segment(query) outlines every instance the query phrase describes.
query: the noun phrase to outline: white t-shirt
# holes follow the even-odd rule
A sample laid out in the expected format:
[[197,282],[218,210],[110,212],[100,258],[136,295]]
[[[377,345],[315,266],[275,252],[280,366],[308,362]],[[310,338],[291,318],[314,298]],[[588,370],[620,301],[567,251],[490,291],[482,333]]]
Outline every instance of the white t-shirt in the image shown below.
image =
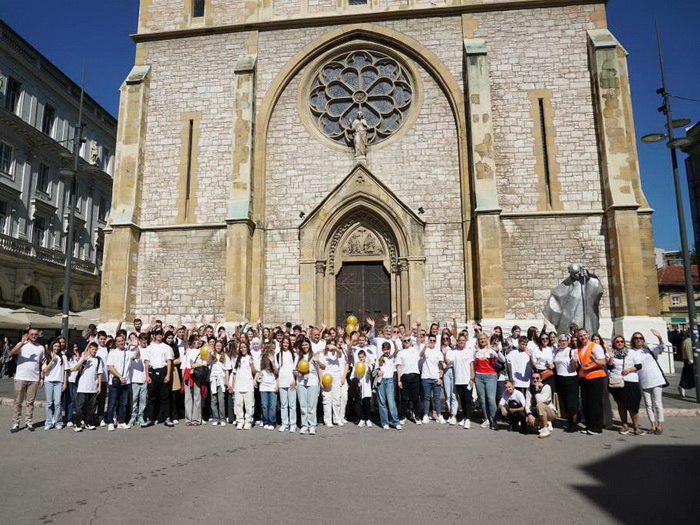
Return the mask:
[[572,358],[576,359],[576,350],[566,347],[553,354],[553,360],[556,370],[556,374],[559,376],[577,376],[577,370],[572,366],[571,362]]
[[40,345],[36,345],[29,342],[21,347],[20,351],[17,355],[17,365],[14,379],[26,381],[37,382],[40,380],[40,369],[44,354],[44,347]]
[[320,338],[318,342],[314,342],[310,339],[309,339],[313,353],[315,354],[324,350],[325,350],[326,345],[326,341]]
[[294,375],[293,373],[296,367],[298,359],[296,355],[291,351],[280,351],[276,358],[279,369],[278,379],[280,388],[289,388],[294,380]]
[[[140,355],[139,359],[133,359],[132,362],[131,374],[132,372],[131,381],[132,383],[141,384],[145,383],[145,373],[144,368],[143,355],[146,349],[139,347]],[[135,353],[137,346],[133,346],[129,349]]]
[[260,392],[272,392],[276,391],[276,381],[277,379],[273,371],[265,369],[260,372],[260,379],[261,377],[260,386]]
[[315,363],[312,358],[313,358],[313,354],[305,354],[305,358],[309,360],[309,372],[306,374],[300,374],[298,383],[302,385],[311,387],[320,385],[319,384],[318,369]]
[[[641,349],[638,350],[630,349],[627,354],[622,365],[622,369],[630,369],[635,368],[635,365],[643,365],[644,355]],[[639,383],[639,373],[636,371],[623,376],[625,382]]]
[[514,386],[520,388],[526,388],[530,386],[530,378],[532,374],[532,365],[530,357],[526,351],[514,350],[507,355],[506,359],[511,365]]
[[470,363],[472,362],[474,352],[465,346],[464,349],[455,348],[448,351],[448,357],[453,363],[455,385],[464,385],[469,384],[472,379]]
[[553,362],[553,353],[551,347],[545,347],[541,349],[535,344],[535,349],[532,350],[532,356],[535,361],[535,366],[537,370],[543,370],[548,369]]
[[100,358],[102,362],[103,367],[102,371],[103,375],[103,384],[108,380],[108,376],[106,364],[108,357],[109,351],[106,347],[98,346],[97,352],[96,356]]
[[381,354],[379,358],[378,362],[384,362],[380,367],[383,374],[383,379],[392,379],[396,371],[395,360],[391,352],[389,355]]
[[649,345],[643,349],[642,369],[638,372],[640,387],[644,389],[652,388],[665,385],[664,377],[654,357],[659,355],[663,349],[663,345]]
[[512,394],[509,394],[505,389],[499,402],[499,406],[508,406],[508,402],[511,398],[521,403],[521,405],[527,409],[525,396],[518,390],[514,389]]
[[364,350],[368,361],[371,358],[376,358],[376,350],[374,346],[368,344],[363,347],[357,346],[352,347],[353,357],[353,364],[358,362],[359,360],[358,354],[360,350]]
[[186,361],[186,348],[185,341],[181,340],[177,337],[174,338],[176,344],[177,344],[181,361],[179,366],[180,370],[184,371],[188,367],[188,363]]
[[424,356],[420,361],[421,375],[421,379],[433,379],[437,380],[439,377],[439,373],[440,363],[444,363],[444,357],[441,350],[436,347],[432,348],[426,347]]
[[[114,367],[116,371],[126,378],[127,384],[130,384],[132,380],[132,358],[134,354],[131,350],[123,350],[115,349],[109,353],[106,364],[108,369],[110,365]],[[113,374],[109,373],[110,386],[112,381]]]
[[361,397],[363,398],[372,397],[372,390],[371,381],[372,371],[374,367],[374,362],[372,358],[368,356],[365,361],[366,365],[366,371],[362,377],[358,377],[355,373],[354,368],[350,378],[356,378],[360,389]]
[[88,358],[83,365],[78,381],[77,392],[80,393],[96,393],[98,384],[98,375],[103,374],[104,372],[104,364],[99,357]]
[[57,359],[53,362],[49,371],[44,374],[45,382],[63,382],[64,376],[64,372],[67,366],[67,361],[66,357],[62,355],[61,357]]
[[250,360],[251,355],[246,356],[241,356],[240,361],[239,368],[234,370],[235,375],[234,391],[238,393],[253,392],[254,388],[254,377],[252,371],[251,358]]
[[341,380],[342,373],[346,362],[341,351],[339,357],[337,352],[328,352],[328,354],[320,353],[320,360],[326,367],[323,373],[329,373],[333,378],[334,383]]
[[256,370],[260,370],[261,364],[262,355],[263,349],[262,351],[262,346],[258,349],[253,348],[252,344],[251,346],[250,350],[250,354],[253,358],[254,363],[255,367]]
[[402,367],[401,372],[401,376],[408,374],[419,374],[419,363],[420,352],[418,347],[414,345],[408,348],[405,348],[398,352],[394,365]]
[[73,357],[67,361],[66,367],[69,371],[68,376],[68,383],[75,383],[76,378],[78,374],[78,371],[71,372],[70,370],[77,365],[80,359],[79,357]]
[[151,369],[159,369],[167,366],[167,362],[174,359],[174,354],[172,349],[167,343],[151,343],[147,348],[143,359],[149,361],[149,365]]

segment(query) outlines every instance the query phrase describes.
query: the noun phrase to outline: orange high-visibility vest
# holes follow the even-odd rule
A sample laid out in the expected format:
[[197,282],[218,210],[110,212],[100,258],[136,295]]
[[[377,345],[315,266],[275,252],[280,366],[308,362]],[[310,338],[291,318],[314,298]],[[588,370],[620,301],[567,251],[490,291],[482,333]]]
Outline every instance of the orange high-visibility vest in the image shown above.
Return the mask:
[[592,379],[606,377],[606,373],[604,369],[597,364],[592,357],[592,353],[595,343],[590,341],[585,348],[579,348],[578,352],[580,364],[579,369],[579,378]]

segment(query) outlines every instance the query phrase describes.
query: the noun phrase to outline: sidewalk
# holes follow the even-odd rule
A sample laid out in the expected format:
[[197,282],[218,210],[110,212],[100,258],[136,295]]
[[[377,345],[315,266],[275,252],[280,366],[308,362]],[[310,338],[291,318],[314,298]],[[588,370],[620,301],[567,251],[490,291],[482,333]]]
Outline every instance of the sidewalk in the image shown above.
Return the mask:
[[[691,397],[681,398],[678,392],[677,387],[680,380],[680,374],[668,374],[667,376],[670,386],[664,389],[663,397],[665,416],[700,416],[700,404],[695,402],[695,390],[689,390],[685,393]],[[3,377],[0,381],[0,405],[12,405],[14,394],[14,382],[12,378]],[[35,406],[41,407],[45,407],[45,397],[43,388],[38,388]],[[646,418],[646,412],[642,406],[641,414]]]

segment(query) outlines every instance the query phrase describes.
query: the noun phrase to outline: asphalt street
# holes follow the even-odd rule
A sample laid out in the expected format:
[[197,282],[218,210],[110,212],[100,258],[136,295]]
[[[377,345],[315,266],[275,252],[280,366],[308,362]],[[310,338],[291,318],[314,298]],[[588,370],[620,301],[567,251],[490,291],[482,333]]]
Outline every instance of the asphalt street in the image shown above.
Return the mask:
[[237,431],[231,427],[185,427],[120,430],[108,433],[105,428],[75,434],[71,429],[9,433],[10,407],[0,405],[0,421],[6,423],[2,443],[0,490],[3,502],[3,523],[179,523],[213,521],[224,523],[464,523],[475,520],[488,523],[670,523],[690,520],[700,462],[699,418],[679,417],[669,419],[663,436],[622,436],[610,431],[599,437],[557,432],[549,439],[474,428],[469,430],[432,423],[421,428],[410,423],[402,431],[349,427],[319,428],[316,437],[261,430]]

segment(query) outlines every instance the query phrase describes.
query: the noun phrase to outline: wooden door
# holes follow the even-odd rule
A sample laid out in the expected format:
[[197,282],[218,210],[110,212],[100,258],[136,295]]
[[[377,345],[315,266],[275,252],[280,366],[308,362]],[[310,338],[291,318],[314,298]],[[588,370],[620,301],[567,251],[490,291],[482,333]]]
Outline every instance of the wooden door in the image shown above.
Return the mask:
[[390,277],[381,262],[359,262],[355,263],[344,263],[336,278],[336,323],[343,325],[347,316],[353,314],[363,323],[366,317],[370,317],[378,321],[385,315],[390,316],[391,300]]

